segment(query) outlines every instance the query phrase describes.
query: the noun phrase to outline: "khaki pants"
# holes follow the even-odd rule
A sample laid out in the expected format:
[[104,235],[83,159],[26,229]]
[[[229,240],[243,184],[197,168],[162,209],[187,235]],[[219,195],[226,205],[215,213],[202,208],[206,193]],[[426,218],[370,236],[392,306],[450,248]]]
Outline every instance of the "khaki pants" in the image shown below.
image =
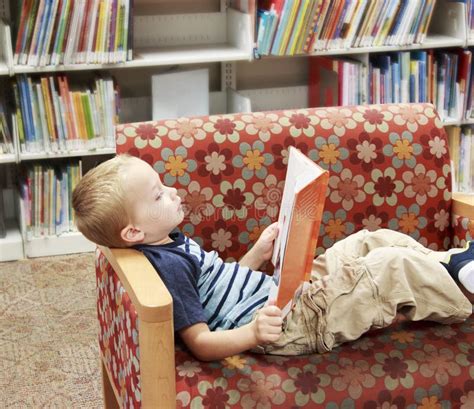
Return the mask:
[[411,320],[430,320],[447,324],[461,322],[468,318],[472,312],[472,306],[445,269],[440,263],[446,256],[446,252],[436,252],[426,248],[408,236],[394,231],[382,229],[375,232],[361,231],[337,243],[314,261],[311,286],[298,300],[295,307],[285,320],[283,332],[278,341],[272,344],[263,346],[258,352],[283,355],[294,355],[318,352],[324,353],[345,342],[357,339],[369,329],[386,327],[392,323],[398,311]]

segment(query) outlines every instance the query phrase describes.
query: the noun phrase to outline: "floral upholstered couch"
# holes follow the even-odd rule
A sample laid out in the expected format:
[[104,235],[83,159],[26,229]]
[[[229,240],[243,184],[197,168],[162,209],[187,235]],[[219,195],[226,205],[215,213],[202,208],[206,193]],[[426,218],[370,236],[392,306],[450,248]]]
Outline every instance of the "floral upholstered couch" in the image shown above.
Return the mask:
[[[321,253],[337,241],[361,229],[390,228],[410,235],[433,250],[463,245],[474,236],[474,217],[457,214],[452,199],[449,154],[445,131],[432,105],[405,104],[325,108],[201,117],[122,125],[117,130],[117,150],[137,156],[151,164],[160,174],[164,183],[176,187],[186,206],[186,217],[181,229],[208,250],[215,249],[227,260],[239,259],[257,238],[264,227],[276,220],[284,182],[289,146],[294,145],[330,172],[329,186],[316,254]],[[211,363],[199,362],[181,346],[174,348],[169,295],[155,295],[149,284],[140,286],[146,271],[151,272],[142,256],[131,250],[123,252],[100,248],[97,253],[98,314],[106,400],[117,399],[123,407],[260,408],[449,408],[474,408],[474,318],[460,325],[447,326],[428,322],[398,322],[387,329],[370,332],[357,341],[340,346],[328,354],[293,357],[264,356],[245,353]],[[149,299],[147,309],[137,305],[143,294]],[[147,315],[158,303],[164,315]],[[149,334],[155,328],[150,342],[143,333]],[[159,281],[157,274],[152,272],[150,278]]]

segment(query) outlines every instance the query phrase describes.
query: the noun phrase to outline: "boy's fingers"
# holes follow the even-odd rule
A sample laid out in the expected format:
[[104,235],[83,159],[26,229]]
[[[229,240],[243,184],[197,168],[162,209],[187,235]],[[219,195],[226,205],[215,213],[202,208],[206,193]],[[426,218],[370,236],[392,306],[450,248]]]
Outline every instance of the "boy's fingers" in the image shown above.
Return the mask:
[[281,311],[278,307],[274,305],[271,305],[267,307],[265,311],[266,315],[271,316],[281,316]]
[[276,305],[276,299],[269,299],[267,305],[269,306]]

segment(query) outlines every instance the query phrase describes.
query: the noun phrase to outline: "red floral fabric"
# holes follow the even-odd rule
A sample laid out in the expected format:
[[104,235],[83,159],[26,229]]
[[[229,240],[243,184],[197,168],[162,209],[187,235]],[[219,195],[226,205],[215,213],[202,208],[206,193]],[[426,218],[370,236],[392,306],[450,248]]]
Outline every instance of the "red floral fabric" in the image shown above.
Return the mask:
[[[201,117],[122,125],[117,128],[117,149],[119,153],[127,152],[149,162],[159,173],[164,183],[176,187],[186,207],[186,217],[181,229],[208,250],[215,249],[227,260],[240,258],[268,224],[277,219],[285,175],[289,146],[294,145],[331,173],[317,252],[321,253],[335,242],[362,228],[373,230],[384,227],[406,233],[432,249],[445,249],[471,237],[465,232],[470,221],[455,218],[451,224],[451,193],[449,157],[445,132],[432,106],[427,104],[399,104],[328,108]],[[380,331],[370,333],[327,354],[291,358],[242,354],[218,362],[201,363],[179,347],[176,352],[177,407],[297,408],[301,407],[350,408],[372,408],[469,407],[474,401],[474,322],[472,317],[465,324],[449,326],[426,323],[402,323]],[[130,385],[138,385],[139,374],[137,369]],[[101,331],[109,332],[105,321]]]
[[102,358],[111,376],[116,389],[120,395],[123,407],[130,408],[139,408],[141,400],[139,353],[138,340],[138,317],[134,306],[116,274],[104,255],[97,249],[96,260],[97,308],[99,323],[99,342]]

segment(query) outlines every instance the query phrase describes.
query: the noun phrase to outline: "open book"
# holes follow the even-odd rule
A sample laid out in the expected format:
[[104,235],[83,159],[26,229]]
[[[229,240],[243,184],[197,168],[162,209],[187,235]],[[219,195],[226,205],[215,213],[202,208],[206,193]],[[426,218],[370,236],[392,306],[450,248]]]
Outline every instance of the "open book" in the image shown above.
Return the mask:
[[294,305],[294,301],[301,292],[304,282],[308,281],[314,256],[323,212],[329,173],[323,169],[294,147],[290,147],[288,165],[278,222],[279,232],[274,244],[272,262],[275,267],[273,278],[275,285],[270,292],[269,299],[277,299],[276,305],[282,310],[284,317]]

